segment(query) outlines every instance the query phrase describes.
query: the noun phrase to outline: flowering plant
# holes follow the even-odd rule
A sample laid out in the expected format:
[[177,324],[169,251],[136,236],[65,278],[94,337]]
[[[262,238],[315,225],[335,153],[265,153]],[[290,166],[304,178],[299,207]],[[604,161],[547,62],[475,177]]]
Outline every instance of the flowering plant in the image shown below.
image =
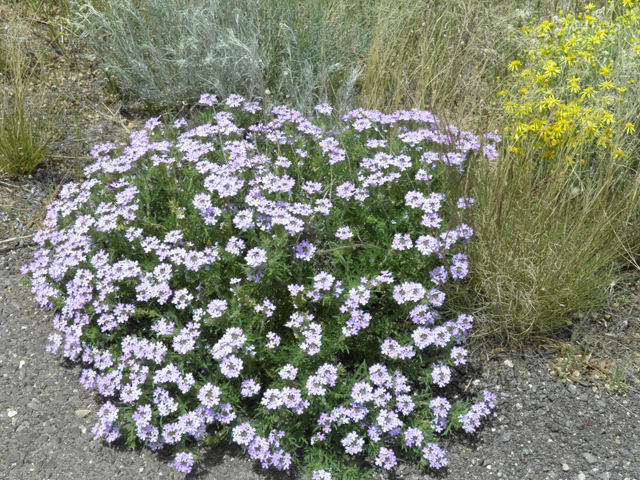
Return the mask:
[[184,119],[167,126],[153,118],[124,145],[104,144],[93,149],[96,162],[85,169],[88,181],[67,184],[49,208],[44,229],[34,238],[41,246],[31,264],[23,266],[39,303],[56,309],[50,351],[85,363],[80,383],[107,397],[92,432],[110,442],[122,436],[130,447],[141,441],[153,449],[172,448],[177,470],[188,472],[200,457],[200,448],[226,435],[267,468],[287,469],[300,452],[313,478],[330,478],[351,455],[368,455],[381,468],[392,469],[401,450],[422,455],[421,465],[439,468],[448,463],[435,435],[460,428],[473,433],[494,406],[495,396],[488,392],[474,405],[434,394],[451,381],[452,367],[465,364],[464,342],[473,320],[467,314],[445,321],[435,310],[444,303],[446,283],[464,278],[468,270],[467,258],[455,246],[470,240],[472,229],[458,220],[473,201],[464,197],[451,202],[442,192],[448,175],[460,175],[468,155],[497,155],[493,143],[442,124],[427,111],[402,111],[389,115],[359,109],[345,115],[340,133],[326,130],[333,109],[326,104],[315,107],[319,116],[312,121],[286,107],[274,108],[271,123],[251,123],[260,106],[233,94],[222,104],[212,95],[203,95],[200,102],[207,107],[208,122],[188,130]]
[[[560,16],[522,28],[521,41],[528,46],[523,58],[513,60],[508,66],[509,71],[508,88],[498,94],[506,98],[504,107],[509,119],[505,133],[511,142],[510,151],[518,155],[525,155],[529,148],[539,149],[543,158],[554,159],[558,151],[566,152],[565,164],[573,165],[578,158],[583,165],[598,152],[607,152],[616,158],[629,156],[638,145],[634,135],[636,130],[638,113],[636,76],[640,63],[640,6],[634,1],[611,2],[598,10],[591,4],[584,7],[586,11],[577,15],[560,11]],[[621,6],[625,11],[615,16],[616,6]]]

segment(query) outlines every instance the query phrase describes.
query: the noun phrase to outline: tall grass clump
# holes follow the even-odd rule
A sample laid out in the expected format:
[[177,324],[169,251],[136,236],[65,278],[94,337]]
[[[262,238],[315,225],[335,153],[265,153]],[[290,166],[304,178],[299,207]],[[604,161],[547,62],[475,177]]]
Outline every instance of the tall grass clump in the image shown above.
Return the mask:
[[43,160],[51,144],[57,137],[55,102],[43,90],[36,87],[37,79],[36,69],[42,58],[28,47],[29,28],[14,15],[10,15],[5,31],[0,34],[0,43],[3,53],[0,63],[5,87],[0,93],[0,105],[2,109],[0,116],[0,170],[12,176],[18,176],[33,173]]
[[225,0],[195,0],[187,2],[176,2],[161,0],[121,0],[104,5],[82,0],[77,5],[74,23],[83,33],[86,43],[118,88],[135,99],[155,108],[173,108],[196,103],[202,91],[214,92],[223,97],[239,93],[249,100],[265,100],[265,106],[287,103],[310,115],[314,105],[325,101],[338,102],[344,111],[354,104],[353,87],[358,77],[361,52],[366,49],[367,30],[364,26],[368,17],[362,13],[369,1],[358,2],[350,9],[341,1],[314,0],[302,2],[290,0],[267,1],[247,0],[236,2]]
[[635,41],[627,34],[635,28],[626,21],[639,22],[634,10],[610,18],[611,23],[601,24],[605,10],[575,17],[570,14],[523,30],[531,49],[526,56],[509,63],[513,72],[503,89],[505,133],[501,154],[496,163],[476,162],[470,176],[470,191],[476,201],[472,225],[477,234],[468,251],[474,268],[468,282],[456,299],[464,299],[477,319],[474,340],[490,338],[508,344],[521,344],[534,338],[553,335],[568,325],[574,315],[602,306],[606,298],[606,290],[639,251],[639,238],[636,226],[640,209],[640,185],[637,166],[637,139],[631,133],[635,129],[639,107],[632,77],[637,60]]
[[413,0],[380,0],[373,11],[376,19],[362,81],[362,101],[367,107],[390,111],[400,108],[429,108],[437,112],[446,112],[455,125],[463,124],[475,129],[493,129],[483,123],[496,116],[491,102],[496,76],[501,72],[503,64],[516,46],[508,33],[516,31],[514,26],[525,20],[527,14],[522,10],[516,9],[512,2]]
[[444,194],[458,181],[470,158],[485,155],[494,159],[496,150],[468,132],[455,132],[426,111],[399,111],[391,115],[357,109],[342,118],[340,131],[327,130],[333,109],[325,104],[317,106],[313,122],[288,107],[274,107],[272,122],[258,123],[260,106],[233,94],[223,104],[207,93],[200,102],[210,108],[208,122],[188,131],[183,120],[165,126],[153,118],[122,148],[109,143],[93,148],[96,163],[86,168],[87,181],[66,185],[48,211],[45,228],[34,238],[40,246],[32,263],[23,268],[40,303],[56,309],[48,350],[84,364],[81,382],[85,388],[95,388],[106,398],[93,433],[111,442],[121,437],[129,447],[143,443],[154,449],[166,448],[175,454],[175,467],[187,473],[201,456],[201,448],[225,438],[240,445],[265,468],[288,469],[293,462],[317,479],[362,478],[368,464],[390,470],[400,458],[419,458],[421,467],[439,468],[448,464],[437,438],[459,428],[473,433],[493,407],[494,395],[487,391],[475,403],[446,397],[454,366],[466,363],[463,345],[474,320],[465,314],[442,317],[438,313],[448,291],[468,274],[467,256],[458,251],[474,232],[460,220],[473,200]]

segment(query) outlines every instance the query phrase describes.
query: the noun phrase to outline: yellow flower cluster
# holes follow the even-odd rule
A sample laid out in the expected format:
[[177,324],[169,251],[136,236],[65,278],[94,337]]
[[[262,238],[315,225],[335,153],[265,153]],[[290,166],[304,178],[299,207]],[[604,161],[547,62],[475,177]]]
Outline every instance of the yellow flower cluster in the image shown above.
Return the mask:
[[[635,134],[638,111],[633,119],[629,120],[629,104],[636,95],[634,73],[640,72],[640,4],[631,0],[616,2],[623,12],[613,15],[616,5],[609,1],[609,6],[598,10],[591,4],[584,7],[586,12],[576,16],[560,11],[560,16],[522,29],[523,40],[529,47],[523,58],[514,60],[507,66],[510,73],[506,89],[498,93],[505,98],[504,106],[508,119],[505,136],[510,139],[510,150],[518,155],[534,147],[543,158],[553,159],[560,150],[566,152],[579,145],[589,148],[608,149],[616,156],[624,156],[624,137]],[[575,162],[570,154],[566,162]]]

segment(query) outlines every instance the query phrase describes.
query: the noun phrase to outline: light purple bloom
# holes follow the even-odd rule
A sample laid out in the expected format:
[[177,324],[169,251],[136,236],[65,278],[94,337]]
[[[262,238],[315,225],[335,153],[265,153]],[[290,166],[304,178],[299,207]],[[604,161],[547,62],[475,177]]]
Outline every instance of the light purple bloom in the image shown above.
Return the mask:
[[445,387],[449,383],[451,379],[451,371],[449,367],[445,365],[441,362],[440,362],[434,366],[432,370],[432,375],[433,381],[441,387]]
[[365,403],[373,399],[373,388],[368,383],[364,382],[359,382],[353,386],[351,395],[355,402],[360,403]]
[[354,235],[348,226],[344,226],[346,227],[341,227],[337,229],[336,233],[336,237],[343,241],[352,238]]
[[295,257],[307,261],[311,260],[316,250],[315,246],[309,242],[303,241],[298,245],[296,246],[296,250]]
[[181,452],[175,455],[174,465],[177,470],[184,473],[190,473],[194,463],[193,455],[191,453]]
[[426,291],[424,287],[420,283],[412,282],[405,282],[400,285],[397,285],[394,287],[393,296],[397,303],[400,304],[411,301],[416,302],[421,300],[425,297]]
[[228,378],[235,378],[239,376],[243,368],[243,361],[240,359],[232,355],[230,355],[223,359],[220,365],[221,372]]
[[327,291],[330,290],[335,280],[334,276],[323,271],[314,277],[314,289]]
[[245,248],[245,244],[243,240],[236,237],[232,235],[229,240],[225,249],[226,251],[235,255],[240,255]]
[[242,387],[241,394],[245,397],[251,397],[259,393],[261,386],[256,383],[254,379],[250,379],[242,382]]
[[314,471],[312,476],[312,480],[332,480],[331,478],[331,474],[323,469],[315,471]]
[[172,334],[175,327],[175,322],[169,322],[164,318],[160,318],[152,327],[151,325],[151,330],[155,331],[158,335],[163,336]]
[[331,115],[332,111],[333,111],[333,107],[326,103],[324,103],[314,107],[314,110],[324,115]]
[[208,94],[206,93],[201,95],[199,102],[201,104],[212,106],[218,101],[217,97],[214,95]]
[[282,379],[287,380],[295,380],[298,370],[297,368],[290,364],[286,364],[280,371],[279,374]]
[[450,356],[455,366],[458,366],[466,364],[466,360],[467,350],[461,347],[455,347],[452,348]]
[[430,274],[431,279],[434,284],[439,285],[444,284],[446,281],[448,276],[447,271],[444,266],[440,266],[431,271]]
[[466,255],[460,253],[455,255],[452,260],[452,265],[450,269],[451,274],[454,279],[462,279],[466,277],[469,271],[469,267]]
[[207,313],[213,318],[217,318],[221,317],[228,307],[226,300],[221,300],[217,299],[210,302],[207,308]]
[[283,399],[281,397],[281,391],[277,389],[269,389],[264,392],[261,404],[265,406],[269,410],[274,410],[279,408],[284,405]]
[[440,448],[437,444],[432,443],[428,443],[427,446],[422,449],[423,457],[428,461],[431,468],[438,469],[444,466],[448,465],[448,461],[445,457],[445,451]]
[[266,348],[271,349],[277,347],[280,343],[281,338],[276,334],[273,332],[268,332],[267,335],[266,335],[269,341],[266,346]]
[[341,442],[345,448],[346,453],[350,455],[354,455],[359,453],[362,451],[364,444],[364,439],[358,437],[357,433],[355,431],[351,431]]
[[397,463],[395,454],[392,450],[385,447],[382,447],[377,458],[376,459],[375,464],[380,467],[382,467],[387,470],[391,470]]
[[248,265],[255,268],[261,265],[266,262],[267,258],[266,251],[262,249],[256,248],[252,248],[254,249],[249,250],[245,259]]
[[457,202],[457,205],[458,209],[466,209],[471,208],[474,202],[474,198],[459,198]]
[[232,433],[233,441],[240,445],[248,446],[252,442],[255,437],[256,433],[256,429],[247,422],[241,424],[234,427]]
[[405,442],[407,447],[417,446],[421,444],[424,438],[424,436],[421,431],[417,428],[412,427],[406,430],[404,436],[405,434]]
[[247,230],[252,226],[253,222],[253,211],[249,210],[240,210],[235,216],[233,220],[233,224],[239,229],[243,231],[243,232]]
[[236,108],[241,106],[245,100],[242,96],[235,94],[230,94],[226,100],[225,101],[226,105],[232,108]]
[[198,398],[203,406],[211,408],[219,404],[219,400],[221,392],[220,388],[211,384],[212,383],[207,383],[200,389],[198,394]]
[[392,249],[401,251],[410,249],[413,245],[410,234],[405,234],[403,235],[399,234],[395,234],[394,239],[391,246]]

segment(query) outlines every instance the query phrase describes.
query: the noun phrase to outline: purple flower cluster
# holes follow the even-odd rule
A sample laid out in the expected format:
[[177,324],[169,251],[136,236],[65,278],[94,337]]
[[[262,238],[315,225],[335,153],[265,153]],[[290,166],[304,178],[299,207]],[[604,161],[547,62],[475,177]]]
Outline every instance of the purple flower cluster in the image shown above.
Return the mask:
[[463,429],[468,433],[473,433],[480,425],[481,418],[488,416],[495,407],[496,395],[487,391],[483,391],[483,400],[473,405],[468,413],[460,416],[459,419],[463,425]]
[[104,437],[109,443],[114,441],[120,436],[119,428],[116,424],[118,419],[118,408],[110,402],[106,402],[99,410],[97,413],[99,421],[92,429],[92,433],[97,437]]
[[[327,389],[347,388],[345,405],[332,405],[313,420],[319,428],[311,443],[331,438],[353,456],[362,452],[367,441],[377,444],[376,466],[389,470],[398,463],[391,444],[401,442],[421,453],[434,469],[447,464],[442,450],[433,443],[424,444],[424,432],[413,426],[409,417],[418,409],[402,364],[427,347],[452,348],[446,361],[431,366],[431,381],[443,387],[451,381],[450,365],[464,365],[467,352],[462,346],[473,321],[467,314],[444,322],[435,311],[446,300],[440,286],[468,276],[468,258],[462,253],[451,255],[454,244],[468,242],[474,231],[465,224],[443,229],[444,194],[430,191],[437,163],[461,170],[469,153],[495,158],[497,151],[470,134],[442,124],[429,112],[401,111],[389,115],[358,109],[342,117],[345,124],[371,153],[356,157],[348,155],[340,133],[325,130],[284,105],[272,109],[271,121],[242,129],[235,123],[234,114],[258,113],[260,106],[233,94],[212,114],[213,122],[185,131],[185,120],[175,121],[175,149],[166,141],[152,141],[153,135],[164,134],[159,118],[152,118],[118,150],[112,143],[93,148],[95,163],[84,170],[90,180],[63,186],[58,199],[49,205],[43,229],[33,238],[41,247],[21,273],[31,275],[32,290],[42,306],[58,307],[47,350],[90,365],[82,371],[80,383],[122,403],[122,411],[109,401],[100,409],[93,433],[110,441],[118,438],[120,421],[133,424],[138,437],[155,449],[178,444],[187,436],[201,440],[209,423],[227,425],[233,439],[266,468],[288,469],[292,457],[280,447],[285,432],[272,431],[266,439],[257,434],[264,425],[237,418],[235,406],[220,399],[257,397],[264,415],[306,415],[319,405],[335,401]],[[368,378],[352,380],[333,364],[339,341],[358,342],[358,335],[376,336],[381,350],[368,352],[370,365],[384,356],[392,358],[395,372],[378,363],[369,366]],[[393,220],[396,232],[370,237],[361,213],[369,207],[393,209],[404,203],[413,224],[409,233]],[[355,259],[370,246],[385,252],[391,267],[374,277],[361,272],[345,275],[335,251]],[[473,432],[494,407],[495,396],[485,391],[484,399],[459,418],[467,432]],[[149,191],[164,192],[166,187],[185,197],[162,218],[148,208]],[[391,318],[373,305],[393,303],[410,326],[393,337],[381,327]],[[401,263],[421,261],[423,255],[442,262],[424,279],[408,278]],[[443,432],[451,406],[443,397],[430,401],[432,430]],[[149,180],[159,170],[187,178],[196,172],[202,179],[165,186]],[[188,474],[195,462],[191,452],[178,452],[175,458],[175,469]],[[114,348],[83,343],[89,328]],[[283,275],[282,264],[292,272],[278,288],[266,282]],[[210,106],[218,104],[216,96],[203,94],[199,103]],[[326,103],[315,108],[320,116],[332,116],[332,108]],[[313,480],[331,479],[328,470],[315,470]],[[470,209],[474,199],[459,198],[458,209]],[[447,147],[445,155],[424,149],[430,144]],[[298,350],[277,366],[271,361],[289,353]],[[394,190],[402,192],[393,203],[385,199]],[[186,410],[195,397],[200,403],[195,411]],[[262,358],[272,371],[260,372]],[[220,368],[210,366],[208,351]]]

